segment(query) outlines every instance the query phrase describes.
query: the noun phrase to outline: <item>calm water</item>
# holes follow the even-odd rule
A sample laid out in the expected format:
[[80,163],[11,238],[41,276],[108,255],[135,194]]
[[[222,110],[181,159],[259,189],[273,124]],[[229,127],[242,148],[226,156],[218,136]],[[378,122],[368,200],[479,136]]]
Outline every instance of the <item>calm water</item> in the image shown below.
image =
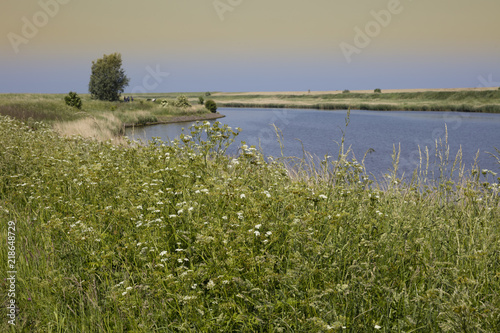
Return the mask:
[[[233,145],[234,153],[241,140],[250,145],[260,146],[266,156],[280,156],[281,152],[272,123],[282,131],[284,140],[284,154],[288,156],[302,156],[303,149],[317,156],[331,155],[336,158],[338,151],[338,144],[342,137],[342,131],[345,131],[345,144],[351,147],[359,161],[369,149],[374,150],[366,157],[365,164],[368,171],[378,175],[385,172],[391,167],[392,159],[393,145],[401,146],[400,170],[407,173],[413,171],[419,160],[418,147],[428,146],[432,154],[435,150],[435,139],[445,138],[445,124],[448,129],[448,142],[450,146],[450,159],[454,159],[461,145],[463,153],[463,160],[467,170],[473,164],[477,151],[481,150],[478,161],[480,168],[500,172],[500,165],[486,152],[495,152],[495,147],[500,149],[500,114],[478,114],[455,112],[411,112],[351,111],[349,126],[345,126],[346,111],[326,111],[303,109],[262,109],[220,108],[219,112],[227,117],[218,120],[234,128],[239,127],[243,130]],[[137,139],[148,140],[154,137],[160,137],[165,140],[173,139],[181,134],[181,127],[188,128],[192,123],[182,123],[151,126],[127,131],[128,136]]]

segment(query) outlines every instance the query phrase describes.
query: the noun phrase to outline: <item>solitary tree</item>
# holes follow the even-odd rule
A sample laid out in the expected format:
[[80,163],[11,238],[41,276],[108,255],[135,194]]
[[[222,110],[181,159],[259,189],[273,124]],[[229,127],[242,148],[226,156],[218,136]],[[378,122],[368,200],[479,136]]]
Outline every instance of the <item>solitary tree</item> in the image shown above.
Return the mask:
[[118,101],[122,92],[123,94],[124,89],[129,83],[129,78],[125,75],[125,71],[121,68],[122,64],[121,54],[117,53],[107,55],[102,56],[104,57],[92,62],[92,72],[89,84],[89,91],[91,95],[91,98],[96,99],[110,101]]

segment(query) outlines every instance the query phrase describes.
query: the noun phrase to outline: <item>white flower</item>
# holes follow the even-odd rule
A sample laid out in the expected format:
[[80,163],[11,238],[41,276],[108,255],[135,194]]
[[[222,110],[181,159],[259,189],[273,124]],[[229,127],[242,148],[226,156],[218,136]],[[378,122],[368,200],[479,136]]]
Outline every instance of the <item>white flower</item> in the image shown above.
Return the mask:
[[245,194],[241,194],[240,197],[242,199],[246,197]]
[[130,286],[126,288],[127,291],[133,289],[133,287],[130,287]]
[[127,294],[126,290],[125,292],[122,293],[123,296]]
[[327,196],[322,194],[318,196],[320,197],[318,198],[327,199]]
[[211,289],[215,287],[215,283],[211,280],[207,283],[207,289]]
[[266,234],[267,238],[269,236],[273,234],[271,233],[273,232],[270,231],[266,232]]
[[143,209],[142,205],[140,205],[136,207],[137,209],[142,210]]
[[177,214],[178,212],[178,216],[179,215],[183,213],[183,209],[179,209],[181,210],[178,210]]
[[165,251],[162,251],[160,254],[160,256],[164,256],[169,252]]
[[223,216],[222,218],[223,220],[227,220],[229,218],[227,216]]
[[382,327],[378,325],[375,325],[374,328],[378,330],[380,330]]
[[254,232],[255,236],[260,236],[260,232],[256,230]]

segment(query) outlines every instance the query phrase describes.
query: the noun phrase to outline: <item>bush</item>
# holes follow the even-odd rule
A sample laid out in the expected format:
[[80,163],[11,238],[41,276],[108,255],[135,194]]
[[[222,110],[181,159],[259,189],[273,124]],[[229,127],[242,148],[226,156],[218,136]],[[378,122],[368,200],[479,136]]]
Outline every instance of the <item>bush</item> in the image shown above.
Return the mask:
[[344,89],[346,90],[343,90],[342,94],[343,92],[343,94],[350,93],[350,90]]
[[74,107],[81,110],[82,104],[81,98],[76,94],[78,93],[70,91],[68,95],[64,97],[65,103],[69,106]]
[[204,104],[204,98],[200,96],[199,99],[199,104],[202,105]]
[[212,113],[216,113],[217,109],[217,106],[215,101],[211,100],[207,100],[205,103],[205,108],[212,112]]
[[374,90],[374,93],[381,93],[382,92],[381,89],[377,88]]
[[210,92],[206,92],[205,95],[205,96],[209,97],[207,96],[211,96],[211,93]]
[[140,125],[144,125],[148,123],[154,123],[158,121],[156,117],[157,116],[151,115],[147,116],[138,116],[137,120],[137,124]]
[[175,106],[180,107],[191,107],[191,105],[188,100],[188,98],[184,95],[179,95],[175,103]]
[[167,103],[169,102],[165,99],[161,101],[161,106],[163,107],[167,107],[169,103]]

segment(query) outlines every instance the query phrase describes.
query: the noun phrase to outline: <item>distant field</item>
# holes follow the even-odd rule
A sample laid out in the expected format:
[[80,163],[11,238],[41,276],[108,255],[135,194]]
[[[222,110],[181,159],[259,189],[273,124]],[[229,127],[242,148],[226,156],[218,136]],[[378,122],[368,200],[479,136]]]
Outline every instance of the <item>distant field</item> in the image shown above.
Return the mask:
[[307,108],[331,110],[344,109],[376,110],[383,111],[452,111],[500,113],[500,90],[496,88],[457,88],[453,89],[416,89],[384,90],[380,93],[364,90],[345,93],[341,91],[261,92],[250,92],[232,93],[218,92],[212,94],[212,98],[222,107],[293,108]]

